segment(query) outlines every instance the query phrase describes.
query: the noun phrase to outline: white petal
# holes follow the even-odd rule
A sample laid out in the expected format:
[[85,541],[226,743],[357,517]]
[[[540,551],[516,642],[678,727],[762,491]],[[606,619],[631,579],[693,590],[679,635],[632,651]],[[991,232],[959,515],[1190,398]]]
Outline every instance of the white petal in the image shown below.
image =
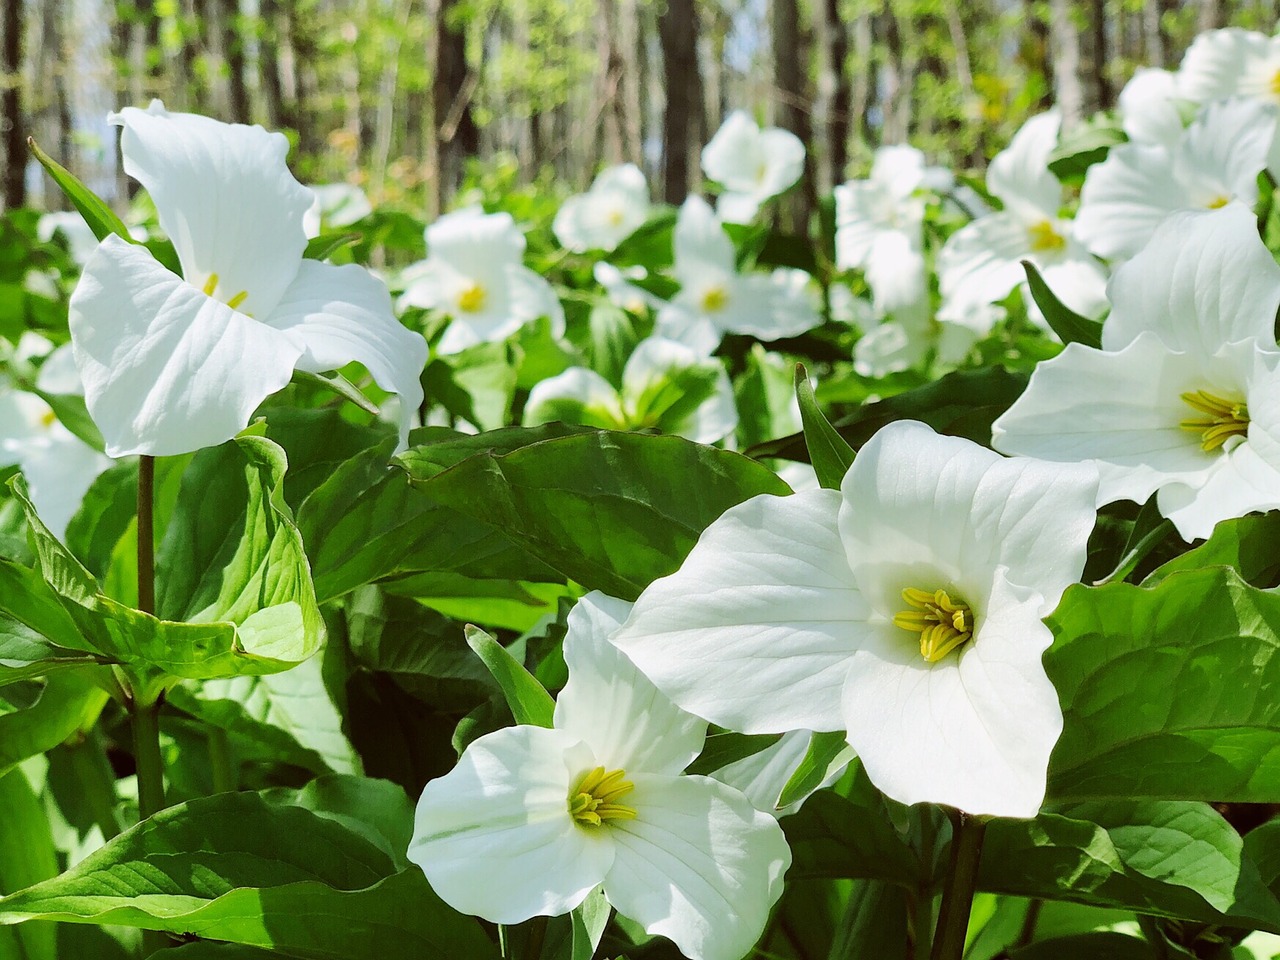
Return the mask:
[[79,509],[85,494],[96,478],[113,464],[112,460],[92,448],[59,424],[54,424],[45,437],[27,444],[20,454],[19,465],[29,484],[31,499],[40,517],[57,538],[62,539],[69,521]]
[[271,311],[294,277],[307,241],[302,221],[314,195],[291,175],[285,163],[289,143],[282,133],[269,133],[260,127],[224,123],[195,114],[169,113],[155,100],[149,109],[125,108],[108,119],[124,128],[121,145],[125,172],[143,184],[154,201],[161,225],[177,250],[186,280],[201,289],[217,274],[214,296],[225,302],[244,292],[240,306],[244,313],[261,316]]
[[728,510],[706,529],[678,572],[654,582],[642,593],[624,627],[610,639],[665,693],[684,709],[732,729],[751,733],[841,729],[839,698],[853,641],[851,634],[869,613],[849,570],[835,521],[840,497],[833,491],[817,490],[782,498],[761,495]]
[[1182,138],[1184,126],[1177,100],[1176,75],[1170,71],[1156,68],[1139,68],[1119,94],[1119,107],[1125,132],[1131,141],[1172,147]]
[[1266,166],[1276,130],[1276,106],[1238,97],[1207,105],[1188,129],[1183,142],[1175,152],[1177,174],[1188,187],[1192,206],[1203,208],[1221,205],[1225,199],[1234,199],[1252,208],[1257,198],[1257,178]]
[[722,228],[719,220],[704,199],[691,195],[682,206],[673,232],[674,255],[674,272],[683,287],[697,282],[708,268],[731,274],[735,272],[735,255],[732,243]]
[[118,457],[130,454],[174,455],[222,443],[244,428],[261,401],[287,384],[303,348],[291,337],[213,300],[160,266],[146,250],[109,236],[90,260],[69,303],[69,319],[76,360],[83,379],[88,410],[104,436],[108,456]]
[[707,316],[696,311],[684,297],[678,296],[676,300],[661,307],[655,322],[655,335],[686,345],[703,356],[709,356],[720,344],[723,334]]
[[1254,511],[1266,511],[1280,507],[1280,470],[1263,460],[1249,444],[1244,443],[1222,456],[1197,488],[1176,482],[1168,485],[1159,490],[1158,505],[1162,514],[1174,523],[1181,537],[1188,542],[1210,536],[1216,523],[1225,519],[1243,516]]
[[783,734],[778,742],[757,753],[714,771],[711,776],[743,793],[757,809],[776,817],[786,816],[799,810],[807,796],[836,781],[847,767],[847,763],[837,764],[825,781],[807,795],[782,808],[776,806],[783,790],[808,752],[813,735],[809,731],[798,730]]
[[[563,308],[551,285],[545,278],[525,266],[508,267],[505,276],[510,298],[510,307],[512,315],[520,320],[522,326],[543,317],[549,318],[551,334],[557,338],[563,337],[565,330],[565,317]],[[490,335],[489,340],[500,339]]]
[[604,878],[613,862],[614,850],[608,834],[579,827],[568,813],[568,792],[582,773],[596,765],[587,747],[563,731],[518,725],[482,737],[470,744],[452,772],[428,783],[418,804],[408,858],[422,868],[436,893],[454,909],[498,923],[515,923],[540,915],[563,915],[578,905]]
[[613,830],[617,853],[604,885],[605,895],[620,913],[640,923],[648,933],[669,937],[689,960],[740,960],[761,936],[771,908],[783,891],[782,877],[792,861],[789,848],[775,819],[754,809],[743,795],[716,781],[702,777],[636,777],[635,790],[627,800],[637,809],[637,819],[616,821]]
[[[1068,237],[1065,250],[1050,262],[1034,252],[1029,257],[1038,267],[1045,282],[1066,307],[1090,319],[1100,319],[1108,307],[1107,292],[1107,278],[1099,262],[1072,238]],[[1032,298],[1024,280],[1023,297],[1032,319],[1047,329],[1043,316]]]
[[750,223],[756,216],[764,199],[758,192],[746,192],[724,191],[717,197],[716,208],[716,216],[725,223],[742,224]]
[[891,313],[920,302],[926,298],[926,265],[917,237],[901,230],[885,230],[880,232],[866,264],[866,280],[872,291],[876,307],[885,313]]
[[805,150],[803,143],[796,135],[787,130],[779,128],[769,128],[761,132],[761,146],[765,157],[766,173],[760,180],[758,187],[759,194],[764,198],[778,195],[798,181],[804,170]]
[[558,375],[539,382],[532,388],[524,408],[523,421],[526,427],[561,420],[589,425],[607,429],[627,429],[627,421],[616,389],[595,371],[580,367],[571,367]]
[[916,148],[905,144],[880,146],[876,149],[871,170],[871,179],[884,185],[894,197],[905,198],[924,185],[927,175],[924,154]]
[[75,365],[74,352],[71,344],[67,343],[53,350],[40,365],[36,383],[38,389],[46,393],[83,396],[84,390],[80,379],[79,372]]
[[1197,102],[1206,102],[1230,96],[1239,92],[1243,81],[1253,65],[1269,57],[1269,39],[1261,33],[1234,28],[1205,31],[1197,36],[1188,49],[1177,73],[1178,90],[1181,96]]
[[1053,464],[1027,459],[1006,459],[969,441],[935,434],[928,426],[911,421],[899,421],[882,428],[861,450],[843,482],[838,524],[856,581],[871,607],[885,620],[903,609],[902,590],[909,587],[928,590],[954,587],[971,606],[985,596],[997,568],[1007,569],[1010,582],[1036,590],[1052,610],[1065,587],[1078,580],[1083,569],[1088,538],[1095,524],[1096,471],[1090,466]]
[[701,156],[702,169],[708,178],[734,191],[753,191],[766,161],[759,128],[746,112],[737,110],[732,112],[709,142],[704,147]]
[[997,213],[974,221],[961,228],[946,241],[939,255],[938,270],[943,297],[968,306],[984,306],[1007,296],[1026,277],[1020,261],[1030,254],[1031,246],[1026,226],[1022,220],[1008,213]]
[[1030,118],[1013,137],[1008,147],[993,158],[987,173],[987,186],[991,193],[1004,201],[1006,211],[1016,212],[1019,216],[1056,218],[1062,197],[1061,185],[1048,168],[1048,158],[1056,147],[1060,125],[1060,116],[1055,110]]
[[849,740],[874,784],[888,796],[907,805],[925,801],[950,805],[970,813],[1014,817],[1035,817],[1044,798],[1049,755],[1063,728],[1058,697],[1042,666],[1041,657],[1052,641],[1052,633],[1039,619],[1044,602],[1036,593],[1017,589],[998,576],[987,609],[977,618],[975,640],[933,665],[922,658],[916,634],[888,624],[856,651],[844,698]]
[[302,263],[295,281],[285,292],[277,308],[264,320],[272,327],[293,334],[305,349],[296,364],[297,369],[318,373],[338,369],[353,361],[363,364],[380,387],[399,396],[401,409],[400,439],[403,446],[424,398],[420,379],[428,355],[427,344],[421,335],[404,327],[394,316],[388,291],[382,281],[355,263],[340,266],[309,260]]
[[465,276],[480,277],[500,272],[504,266],[521,264],[526,243],[523,235],[516,227],[512,216],[506,213],[486,214],[478,207],[470,207],[443,216],[426,228],[425,235],[429,258],[441,260]]
[[580,599],[569,615],[563,653],[569,670],[569,681],[556,700],[555,725],[589,744],[598,761],[609,769],[624,769],[628,775],[648,773],[672,776],[680,773],[701,752],[707,729],[706,722],[679,709],[656,689],[607,638],[618,629],[631,611],[632,604],[595,592]]
[[1170,349],[1213,355],[1224,343],[1249,339],[1274,340],[1273,326],[1280,301],[1280,268],[1259,238],[1252,210],[1234,202],[1217,211],[1174,213],[1159,226],[1147,247],[1117,270],[1106,292],[1114,307],[1103,328],[1102,341],[1106,350],[1117,350],[1133,341],[1142,331],[1154,331]]
[[1104,161],[1089,168],[1081,196],[1081,205],[1075,221],[1076,236],[1095,254],[1110,259],[1128,258],[1136,254],[1149,239],[1160,221],[1171,212],[1190,206],[1187,192],[1174,176],[1172,155],[1163,146],[1133,143],[1116,145]]

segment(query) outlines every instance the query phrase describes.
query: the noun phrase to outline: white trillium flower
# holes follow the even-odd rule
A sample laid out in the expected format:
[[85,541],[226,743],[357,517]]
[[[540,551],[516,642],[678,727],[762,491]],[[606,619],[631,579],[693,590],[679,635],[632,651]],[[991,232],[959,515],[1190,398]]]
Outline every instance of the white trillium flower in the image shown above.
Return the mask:
[[689,197],[681,207],[674,231],[674,273],[682,289],[659,313],[656,333],[710,354],[726,333],[750,334],[766,342],[796,335],[820,325],[823,321],[809,289],[809,276],[801,270],[778,270],[773,274],[737,272],[735,250],[718,217],[701,197]]
[[657,311],[665,305],[664,300],[630,281],[644,279],[647,275],[647,270],[642,266],[637,265],[629,267],[624,270],[604,261],[597,261],[593,267],[593,278],[604,288],[606,295],[613,304],[633,314],[643,315],[649,310]]
[[335,228],[352,225],[370,215],[374,210],[362,188],[346,183],[311,185],[314,200],[304,216],[304,229],[308,237],[317,237],[324,227]]
[[834,188],[836,208],[836,266],[842,269],[863,269],[877,307],[884,314],[921,302],[926,296],[923,224],[926,202],[920,192],[947,172],[926,166],[923,153],[913,147],[901,145],[878,147],[869,179],[849,181]]
[[1079,314],[1097,318],[1106,307],[1105,276],[1100,265],[1077,239],[1070,221],[1059,218],[1062,186],[1048,169],[1048,159],[1056,145],[1061,117],[1051,111],[1032,118],[1018,131],[1008,148],[995,156],[986,175],[989,191],[1004,202],[1004,210],[976,219],[951,236],[940,251],[938,269],[944,303],[938,318],[968,325],[982,335],[991,318],[989,305],[1007,296],[1015,287],[1022,286],[1029,312],[1035,320],[1041,318],[1027,290],[1022,260],[1030,260],[1062,302]]
[[553,336],[562,337],[565,329],[564,310],[549,283],[522,263],[526,242],[509,213],[485,214],[480,207],[471,207],[443,216],[425,229],[428,257],[404,271],[406,286],[400,302],[407,305],[439,310],[453,318],[437,347],[442,354],[452,354],[479,343],[501,341],[544,315],[550,320]]
[[791,132],[778,128],[761,129],[744,110],[732,112],[701,152],[701,166],[707,177],[725,188],[717,200],[717,214],[727,223],[749,223],[765,201],[780,194],[798,181],[804,170],[805,148],[801,141]]
[[714,443],[736,430],[738,419],[731,382],[721,362],[674,341],[651,337],[638,344],[624,367],[620,391],[594,370],[576,366],[533,386],[524,410],[524,423],[529,426],[559,420],[616,430],[655,428],[702,443]]
[[1124,131],[1130,142],[1162,146],[1172,149],[1182,140],[1185,126],[1181,105],[1185,101],[1179,97],[1177,75],[1169,70],[1145,67],[1137,69],[1118,97],[1118,107]]
[[468,746],[454,771],[427,784],[419,803],[408,858],[421,866],[436,893],[455,909],[498,923],[516,923],[535,916],[567,914],[599,885],[612,906],[653,934],[667,936],[692,960],[739,960],[761,935],[770,908],[782,892],[782,876],[790,863],[790,851],[774,819],[755,809],[743,794],[713,779],[681,773],[703,748],[707,723],[676,708],[604,639],[627,614],[630,604],[594,592],[578,602],[569,617],[564,649],[570,680],[557,699],[553,729],[519,725],[481,737]]
[[922,423],[898,422],[883,428],[862,448],[838,491],[818,490],[785,497],[759,496],[730,509],[706,529],[678,572],[653,583],[642,593],[624,627],[610,639],[666,694],[684,708],[730,729],[751,733],[843,730],[874,784],[889,796],[906,804],[927,801],[952,805],[974,814],[1034,817],[1044,798],[1049,755],[1063,727],[1059,701],[1040,660],[1053,637],[1042,621],[1083,570],[1087,541],[1095,521],[1096,472],[1090,467],[1006,459],[963,439],[939,436]]
[[108,455],[172,455],[222,443],[245,427],[258,404],[288,383],[295,369],[317,373],[360,361],[382,388],[401,396],[406,414],[399,426],[403,442],[422,397],[419,378],[427,353],[425,341],[396,322],[385,285],[358,265],[336,266],[302,258],[307,241],[301,221],[313,194],[293,178],[284,163],[287,139],[256,126],[231,125],[193,114],[170,113],[156,100],[146,111],[130,107],[108,118],[122,128],[123,168],[149,191],[164,230],[177,250],[184,276],[173,275],[146,250],[112,235],[102,242],[87,264],[70,302],[70,331],[89,411],[106,440]]
[[1158,223],[1171,212],[1182,209],[1217,209],[1236,199],[1250,207],[1257,201],[1257,175],[1264,170],[1276,127],[1276,107],[1253,100],[1235,98],[1209,104],[1172,147],[1131,142],[1113,147],[1104,161],[1088,169],[1075,222],[1077,235],[1094,254],[1110,259],[1127,259],[1137,253],[1150,238]]
[[1208,536],[1219,520],[1280,506],[1280,356],[1272,329],[1280,302],[1280,268],[1259,239],[1252,211],[1234,202],[1219,211],[1174,214],[1161,224],[1148,246],[1118,270],[1108,290],[1115,306],[1103,329],[1101,351],[1071,343],[1059,356],[1038,365],[1025,392],[993,426],[993,445],[1004,451],[1058,461],[1093,461],[1100,471],[1099,505],[1124,498],[1141,503],[1157,492],[1160,510],[1187,540]]
[[569,197],[556,214],[552,228],[557,239],[565,249],[580,253],[592,250],[612,251],[647,220],[650,209],[649,192],[643,173],[633,163],[607,168],[598,175],[586,193]]

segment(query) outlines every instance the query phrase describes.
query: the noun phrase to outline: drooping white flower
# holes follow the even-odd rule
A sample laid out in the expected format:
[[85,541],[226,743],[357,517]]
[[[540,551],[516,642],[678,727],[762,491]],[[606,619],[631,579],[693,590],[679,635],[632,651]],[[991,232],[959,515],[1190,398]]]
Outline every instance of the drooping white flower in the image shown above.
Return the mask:
[[690,196],[681,207],[674,232],[674,272],[682,290],[658,313],[657,333],[706,353],[716,348],[725,333],[747,333],[767,342],[796,335],[820,325],[822,319],[808,289],[809,278],[803,271],[779,270],[772,275],[760,273],[738,273],[733,243],[724,231],[719,219],[703,199]]
[[1253,100],[1235,98],[1209,104],[1176,142],[1167,147],[1155,144],[1129,143],[1113,147],[1104,161],[1088,169],[1075,224],[1077,237],[1094,253],[1108,259],[1128,258],[1136,254],[1150,238],[1157,224],[1171,212],[1182,209],[1216,209],[1235,199],[1251,207],[1257,199],[1257,175],[1264,170],[1276,127],[1276,107]]
[[371,214],[373,210],[367,195],[357,186],[345,182],[310,186],[314,199],[304,216],[304,229],[308,237],[318,236],[325,227],[332,229],[351,225]]
[[443,216],[426,228],[427,259],[405,269],[406,286],[400,304],[441,310],[453,319],[437,347],[442,354],[451,354],[481,342],[499,342],[540,317],[548,317],[554,336],[563,336],[565,325],[563,309],[549,283],[522,263],[526,242],[509,213],[485,214],[480,207],[471,207]]
[[776,821],[752,807],[743,794],[711,778],[681,775],[703,746],[707,724],[670,704],[604,639],[627,614],[630,604],[595,593],[581,599],[570,615],[564,649],[570,679],[556,703],[554,729],[518,725],[482,737],[470,744],[452,772],[427,784],[419,803],[408,857],[422,868],[436,893],[454,908],[501,924],[569,912],[600,884],[610,904],[650,932],[668,937],[692,960],[739,960],[761,935],[769,910],[780,894],[791,854]]
[[181,453],[224,442],[243,428],[261,401],[288,383],[295,369],[319,373],[359,361],[383,388],[403,398],[402,439],[422,398],[419,378],[427,354],[425,341],[396,322],[386,287],[359,265],[334,266],[301,257],[307,241],[301,220],[313,197],[285,167],[286,138],[256,126],[231,125],[193,114],[169,113],[157,100],[146,111],[130,107],[108,118],[122,128],[123,168],[149,191],[163,228],[177,250],[183,277],[171,273],[144,249],[113,236],[103,241],[89,260],[70,302],[70,330],[90,414],[105,437],[108,455]]
[[729,729],[751,733],[844,730],[874,784],[900,803],[943,802],[975,814],[1034,816],[1043,801],[1049,755],[1063,724],[1058,699],[1040,661],[1053,636],[1041,620],[1082,572],[1095,514],[1096,473],[1091,467],[1005,459],[966,440],[936,435],[922,423],[896,422],[882,429],[860,450],[839,491],[819,490],[780,498],[762,495],[732,508],[706,529],[678,572],[648,586],[613,641],[674,702]]
[[836,217],[836,266],[842,269],[863,269],[876,304],[883,314],[920,302],[926,295],[923,247],[923,223],[926,201],[920,190],[937,182],[940,169],[927,167],[922,152],[908,145],[878,147],[869,179],[850,181],[835,187]]
[[[68,522],[78,510],[85,494],[96,478],[112,465],[112,461],[69,431],[57,418],[51,407],[39,396],[19,389],[13,384],[0,382],[0,467],[17,465],[26,478],[36,511],[55,536],[63,539]],[[17,359],[44,357],[37,376],[36,387],[47,394],[78,395],[83,393],[69,345],[52,350],[52,344],[35,334],[24,333],[15,352]]]
[[804,170],[805,147],[792,132],[777,128],[761,129],[744,110],[732,112],[701,152],[701,166],[707,177],[725,188],[717,200],[717,214],[728,223],[748,223],[753,219],[763,202],[781,193],[798,181]]
[[1057,143],[1060,115],[1051,111],[1032,118],[1018,131],[1008,148],[995,156],[986,175],[989,191],[1004,202],[1004,210],[975,219],[951,236],[940,251],[938,269],[944,303],[937,316],[942,319],[972,326],[981,334],[987,331],[979,327],[990,318],[989,304],[1002,299],[1021,284],[1033,320],[1040,317],[1028,292],[1021,260],[1031,260],[1062,303],[1084,316],[1098,317],[1105,308],[1105,276],[1100,265],[1077,240],[1071,222],[1058,216],[1063,193],[1060,183],[1048,169],[1048,159]]
[[1000,450],[1058,461],[1092,461],[1100,471],[1099,504],[1125,499],[1143,502],[1157,491],[1160,510],[1187,540],[1208,536],[1218,520],[1280,506],[1280,360],[1273,329],[1280,298],[1280,269],[1257,235],[1255,218],[1249,209],[1234,202],[1218,211],[1173,214],[1159,226],[1149,245],[1117,271],[1108,291],[1115,306],[1103,328],[1101,351],[1071,343],[1059,356],[1038,365],[1025,392],[993,426],[993,443]]
[[617,430],[654,428],[702,443],[713,443],[733,432],[738,422],[732,387],[722,363],[674,341],[651,337],[638,344],[624,367],[620,391],[594,370],[575,366],[533,386],[523,412],[526,426],[559,420]]
[[553,233],[564,248],[579,253],[594,249],[611,251],[648,219],[650,208],[648,187],[643,174],[633,163],[607,168],[598,175],[587,193],[569,197],[562,205],[553,221]]

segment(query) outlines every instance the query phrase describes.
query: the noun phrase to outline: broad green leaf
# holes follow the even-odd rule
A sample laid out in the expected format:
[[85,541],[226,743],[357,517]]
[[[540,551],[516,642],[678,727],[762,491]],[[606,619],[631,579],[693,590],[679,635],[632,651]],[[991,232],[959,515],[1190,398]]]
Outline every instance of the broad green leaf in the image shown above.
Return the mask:
[[364,838],[387,854],[399,869],[409,868],[406,855],[413,831],[414,804],[403,789],[387,781],[355,776],[323,776],[296,790],[281,788],[266,791],[262,794],[269,802],[296,806],[311,811],[320,817],[336,822]]
[[48,678],[37,701],[29,707],[0,715],[0,777],[6,774],[27,758],[41,754],[55,747],[75,734],[92,726],[106,704],[108,696],[104,689],[92,683],[83,671],[55,673]]
[[903,888],[878,880],[860,879],[854,881],[849,894],[844,921],[836,931],[828,960],[865,960],[873,957],[877,960],[906,960],[908,953],[908,942],[905,935],[908,925],[908,905]]
[[1102,322],[1091,320],[1074,312],[1063,303],[1047,284],[1034,264],[1028,260],[1022,260],[1022,265],[1026,274],[1031,294],[1049,326],[1064,344],[1075,342],[1097,349],[1101,348]]
[[1096,932],[1049,939],[1012,951],[1009,960],[1087,960],[1159,960],[1159,955],[1143,940],[1123,934],[1111,932]]
[[836,769],[849,763],[854,755],[843,732],[818,732],[813,735],[805,756],[784,787],[776,805],[782,809],[816,791]]
[[468,421],[481,430],[497,429],[506,423],[517,383],[517,360],[508,344],[503,342],[479,344],[446,358],[436,357],[429,362],[423,374],[423,384],[427,395],[440,404],[453,416]]
[[821,486],[827,489],[839,489],[845,474],[853,463],[854,453],[847,443],[836,431],[819,408],[805,368],[797,363],[795,373],[795,389],[803,425],[803,432],[810,459]]
[[117,545],[136,521],[137,503],[138,469],[136,462],[126,461],[113,466],[98,477],[86,493],[80,508],[68,524],[65,540],[70,551],[81,560],[93,576],[100,582],[108,576]]
[[467,625],[465,635],[468,644],[497,681],[517,723],[552,727],[555,702],[537,680],[503,647],[492,637],[475,626]]
[[[989,447],[991,436],[991,425],[1024,391],[1027,377],[995,366],[977,370],[955,371],[935,382],[861,406],[855,413],[835,422],[836,430],[854,450],[858,449],[882,427],[897,420],[910,419],[924,422],[940,433],[963,437]],[[753,447],[747,452],[754,457],[785,457],[790,459],[807,460],[807,454],[802,433]]]
[[408,452],[403,460],[425,496],[501,530],[508,538],[580,585],[632,600],[650,581],[675,571],[704,528],[729,507],[759,493],[786,494],[790,488],[767,468],[735,453],[692,443],[681,438],[594,431],[531,444],[506,454],[478,454],[435,476],[427,476]]
[[196,941],[167,949],[163,954],[164,960],[275,960],[286,955],[271,951],[243,945],[208,941]]
[[713,732],[708,733],[702,752],[686,769],[687,774],[709,775],[726,766],[761,752],[781,740],[781,734],[748,735],[725,730],[717,730],[713,727]]
[[1275,586],[1280,578],[1280,556],[1274,546],[1280,538],[1280,513],[1272,512],[1219,521],[1208,540],[1157,568],[1141,583],[1145,587],[1155,586],[1174,573],[1223,564],[1234,568],[1244,581],[1255,587],[1266,588]]
[[271,949],[304,960],[343,960],[370,955],[384,960],[452,956],[489,960],[496,952],[476,921],[448,909],[436,896],[417,867],[396,873],[394,860],[376,844],[344,825],[351,796],[341,796],[338,808],[323,815],[310,808],[320,801],[316,794],[272,791],[265,793],[231,793],[195,800],[165,810],[121,835],[61,875],[0,900],[0,924],[44,917],[71,922],[133,926]]
[[379,408],[341,373],[321,374],[295,370],[293,376],[293,380],[304,383],[314,384],[332,392],[345,399],[366,412],[376,416]]
[[571,914],[572,934],[570,960],[592,960],[610,918],[612,907],[605,898],[601,887],[597,887],[587,897]]
[[363,237],[359,232],[331,232],[310,239],[303,253],[304,258],[323,261],[342,248],[358,241]]
[[592,306],[588,320],[590,339],[586,345],[587,359],[590,367],[616,387],[620,387],[626,361],[634,350],[638,340],[631,318],[619,307],[606,300]]
[[85,186],[82,182],[43,151],[31,137],[26,141],[32,153],[67,197],[81,214],[99,241],[114,234],[131,243],[135,242],[124,224],[105,202]]
[[1078,184],[1082,182],[1088,167],[1105,159],[1110,148],[1128,139],[1116,119],[1099,114],[1096,118],[1085,121],[1066,134],[1048,159],[1049,170],[1061,181]]
[[746,356],[746,370],[734,379],[735,398],[739,414],[738,440],[741,448],[753,446],[793,432],[796,427],[794,366],[779,354],[768,352],[757,342]]
[[[11,770],[0,777],[0,848],[0,894],[12,892],[55,876],[58,872],[58,859],[46,812],[26,777],[20,770]],[[35,923],[16,928],[0,928],[0,957],[13,957],[17,960],[58,960],[56,926],[48,923]],[[0,750],[7,744],[0,738]]]
[[1280,767],[1272,761],[1280,745],[1280,700],[1265,693],[1280,685],[1280,596],[1251,588],[1230,568],[1218,567],[1171,574],[1152,589],[1117,583],[1098,588],[1070,587],[1048,622],[1056,637],[1044,664],[1062,703],[1067,723],[1050,761],[1049,796],[1055,799],[1124,798],[1171,798],[1242,802],[1270,802],[1280,794]]

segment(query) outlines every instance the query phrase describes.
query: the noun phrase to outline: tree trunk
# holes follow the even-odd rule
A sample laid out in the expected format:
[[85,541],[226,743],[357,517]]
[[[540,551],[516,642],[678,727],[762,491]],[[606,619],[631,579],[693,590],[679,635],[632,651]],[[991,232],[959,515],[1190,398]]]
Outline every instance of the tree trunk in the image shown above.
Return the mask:
[[0,115],[6,121],[3,126],[4,157],[3,198],[5,210],[23,206],[26,202],[25,179],[27,152],[21,81],[24,12],[22,0],[4,0],[0,11],[0,79],[4,80],[0,88]]
[[1088,9],[1091,60],[1090,65],[1091,86],[1094,97],[1094,109],[1113,109],[1116,105],[1116,91],[1109,72],[1110,60],[1108,46],[1106,5],[1105,0],[1089,0]]
[[852,99],[852,88],[846,68],[849,49],[849,39],[846,26],[840,17],[839,0],[821,0],[817,8],[821,51],[818,93],[823,115],[825,150],[821,174],[817,187],[824,195],[844,180],[848,161]]
[[701,86],[697,58],[697,18],[693,0],[668,0],[666,10],[659,15],[658,26],[664,64],[665,87],[667,96],[663,125],[663,195],[666,202],[677,205],[682,204],[690,189],[697,165],[692,156],[697,147],[696,134],[701,103]]
[[435,0],[435,28],[430,61],[434,64],[433,105],[436,129],[433,156],[436,188],[435,192],[436,212],[443,211],[461,183],[465,158],[477,154],[479,134],[472,115],[471,102],[477,78],[468,68],[466,61],[466,34],[452,12],[460,6],[460,0]]
[[799,233],[806,230],[812,210],[816,207],[814,164],[808,106],[811,102],[806,86],[805,54],[797,0],[772,0],[772,32],[775,90],[774,112],[778,126],[795,134],[806,147],[805,168],[799,188],[781,203],[783,228]]
[[853,38],[855,70],[850,90],[849,115],[857,126],[857,139],[862,146],[870,145],[871,131],[868,122],[869,109],[872,103],[873,79],[873,21],[870,13],[864,12],[854,22]]
[[1081,54],[1080,38],[1073,21],[1070,0],[1050,0],[1051,21],[1050,26],[1053,55],[1053,81],[1056,102],[1061,112],[1063,129],[1068,130],[1080,122],[1084,112],[1084,90],[1080,78]]
[[286,111],[281,74],[280,24],[277,0],[259,0],[259,11],[262,29],[258,59],[258,68],[267,124],[273,131],[294,126],[290,118],[286,119]]
[[221,19],[222,36],[221,45],[224,52],[228,76],[228,115],[222,119],[232,122],[247,123],[252,122],[252,113],[245,73],[245,57],[240,5],[239,0],[222,0]]
[[1144,0],[1143,9],[1144,31],[1145,40],[1144,45],[1148,65],[1156,67],[1173,66],[1169,38],[1163,26],[1163,15],[1169,7],[1168,0]]
[[1223,0],[1199,0],[1199,7],[1197,15],[1197,32],[1203,32],[1224,27],[1226,22]]

